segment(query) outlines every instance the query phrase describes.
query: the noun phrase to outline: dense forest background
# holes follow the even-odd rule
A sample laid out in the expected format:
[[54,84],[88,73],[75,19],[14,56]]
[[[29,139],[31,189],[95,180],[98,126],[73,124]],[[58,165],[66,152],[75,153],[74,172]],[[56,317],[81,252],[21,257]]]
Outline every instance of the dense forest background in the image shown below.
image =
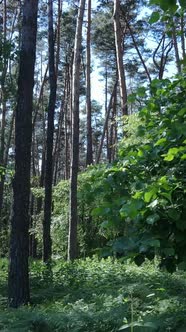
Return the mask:
[[[51,307],[62,287],[63,313],[61,320],[39,316],[36,324],[30,317],[29,309],[19,309],[13,319],[15,330],[11,325],[11,311],[7,311],[6,319],[1,321],[3,331],[44,331],[91,331],[91,319],[95,319],[95,331],[115,331],[127,329],[131,331],[185,331],[185,304],[180,295],[185,292],[184,273],[186,266],[186,67],[186,5],[184,0],[99,1],[27,0],[21,1],[1,0],[0,5],[0,212],[0,263],[2,268],[1,299],[3,309],[8,295],[8,306],[15,308],[34,302],[40,304],[35,294],[41,291],[40,298],[49,297]],[[75,315],[75,306],[70,308],[71,314],[67,314],[68,300],[84,301],[87,297],[88,313],[92,304],[88,292],[95,296],[97,303],[92,318],[83,317],[80,301],[77,307],[77,319],[70,325],[70,315]],[[104,306],[110,295],[109,310],[113,311],[116,323],[102,313],[101,301],[94,292],[93,284],[105,294]],[[128,295],[123,295],[126,314],[116,314],[115,309],[124,310],[119,299],[119,293],[123,293],[121,280],[125,280]],[[140,292],[133,282],[137,277],[144,289],[148,278],[152,279],[152,285],[147,283],[147,293]],[[113,299],[113,294],[107,290],[115,283],[117,290],[117,304]],[[25,322],[32,321],[28,328],[20,324],[19,311],[25,318]],[[166,307],[166,315],[158,306],[161,301],[166,301],[164,294],[170,299],[161,306]],[[49,290],[48,295],[43,293],[45,288]],[[176,302],[180,311],[176,312]],[[173,273],[172,277],[164,271]],[[179,293],[176,299],[174,291]],[[175,311],[178,317],[171,315]]]

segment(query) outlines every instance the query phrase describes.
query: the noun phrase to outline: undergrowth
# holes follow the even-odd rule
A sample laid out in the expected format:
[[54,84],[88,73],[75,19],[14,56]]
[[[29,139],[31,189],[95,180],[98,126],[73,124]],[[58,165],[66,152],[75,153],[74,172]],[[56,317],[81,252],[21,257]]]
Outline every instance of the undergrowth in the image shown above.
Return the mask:
[[19,309],[7,309],[7,260],[0,260],[0,331],[9,332],[27,332],[32,331],[45,332],[50,331],[69,332],[108,332],[125,331],[144,332],[157,331],[162,332],[169,331],[186,332],[186,288],[185,273],[177,272],[171,275],[165,272],[159,271],[153,264],[145,263],[141,268],[130,264],[124,264],[120,261],[109,259],[101,260],[93,259],[78,260],[70,263],[59,260],[53,263],[53,278],[47,276],[47,272],[44,265],[37,261],[31,262],[31,285],[32,303],[27,307],[23,307]]

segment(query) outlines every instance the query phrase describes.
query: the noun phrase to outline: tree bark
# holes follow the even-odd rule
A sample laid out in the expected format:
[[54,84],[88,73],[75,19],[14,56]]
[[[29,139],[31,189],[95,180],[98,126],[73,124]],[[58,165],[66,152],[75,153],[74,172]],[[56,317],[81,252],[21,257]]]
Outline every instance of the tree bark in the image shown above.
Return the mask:
[[80,71],[80,57],[82,37],[82,31],[83,19],[85,4],[85,0],[80,0],[78,14],[76,29],[75,41],[74,50],[73,73],[72,86],[72,145],[71,158],[70,181],[70,200],[69,223],[68,251],[68,260],[76,259],[77,255],[77,217],[78,219],[77,210],[77,179],[78,173],[79,151],[79,105]]
[[46,145],[46,152],[45,185],[45,196],[44,209],[43,232],[43,261],[47,263],[51,259],[52,249],[52,245],[50,231],[51,220],[52,198],[52,191],[53,169],[53,165],[52,161],[53,149],[54,124],[54,117],[56,98],[57,80],[56,75],[56,71],[54,57],[55,53],[54,48],[54,40],[53,17],[53,0],[48,0],[48,31],[49,53],[49,80],[50,90],[48,110],[47,140]]
[[117,62],[117,66],[119,81],[120,96],[122,113],[123,115],[127,115],[128,114],[127,101],[127,94],[126,83],[124,67],[123,62],[123,56],[122,37],[122,30],[121,28],[119,15],[120,11],[120,0],[114,0],[114,16],[113,14],[114,20],[114,26],[115,40],[116,54]]
[[88,0],[88,12],[87,35],[86,54],[86,102],[87,122],[87,145],[86,162],[86,166],[87,166],[93,163],[92,143],[92,121],[91,116],[92,118],[91,109],[91,79],[90,75],[91,57],[91,0]]
[[33,99],[34,73],[36,42],[38,1],[36,0],[25,0],[23,7],[22,36],[22,41],[20,55],[20,63],[18,83],[18,97],[16,110],[15,127],[15,174],[13,182],[13,212],[11,220],[10,260],[8,284],[8,292],[9,306],[13,307],[17,307],[21,305],[26,304],[30,301],[29,280],[28,258],[29,252],[29,208],[30,186],[31,143],[32,139],[32,121]]

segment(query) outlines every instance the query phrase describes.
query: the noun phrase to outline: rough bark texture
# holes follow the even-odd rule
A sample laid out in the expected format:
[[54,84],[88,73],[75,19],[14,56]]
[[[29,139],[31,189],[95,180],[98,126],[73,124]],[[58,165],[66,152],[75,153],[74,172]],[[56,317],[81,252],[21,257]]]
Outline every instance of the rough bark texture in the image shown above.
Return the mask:
[[70,181],[70,200],[69,223],[69,227],[68,250],[68,258],[69,260],[77,258],[77,177],[78,173],[79,151],[79,95],[80,73],[80,59],[82,35],[82,31],[83,17],[85,5],[85,0],[80,0],[78,14],[76,29],[75,41],[74,52],[73,71],[72,88],[72,143],[71,158]]
[[50,92],[48,110],[48,120],[47,133],[46,154],[46,158],[45,181],[45,198],[44,209],[43,232],[43,261],[47,262],[50,260],[52,252],[52,247],[50,231],[51,220],[52,198],[52,191],[53,169],[52,157],[53,155],[53,147],[54,125],[54,116],[56,97],[56,88],[57,88],[55,67],[54,54],[55,54],[54,49],[54,41],[53,18],[53,4],[52,0],[48,0],[48,30],[49,52],[49,78]]
[[88,0],[88,15],[87,34],[87,45],[86,52],[86,102],[87,122],[87,148],[86,161],[86,165],[89,165],[93,163],[92,144],[92,130],[91,111],[91,80],[90,76],[91,56],[91,0]]
[[16,110],[15,127],[15,176],[13,182],[13,193],[14,197],[13,206],[13,212],[11,220],[10,262],[8,286],[8,291],[9,305],[12,307],[17,307],[28,303],[30,299],[29,286],[28,256],[29,252],[29,236],[28,232],[29,228],[29,207],[30,185],[31,144],[32,138],[32,107],[34,79],[34,71],[35,57],[37,22],[37,17],[38,1],[34,0],[25,0],[23,7],[22,38],[22,42],[20,56],[20,63],[18,83],[18,98]]
[[113,14],[114,19],[114,23],[115,41],[116,51],[117,65],[119,81],[120,94],[121,104],[122,113],[123,115],[127,115],[128,114],[127,103],[127,95],[126,82],[124,69],[123,60],[122,38],[122,32],[121,28],[119,15],[120,11],[120,1],[118,0],[114,0],[114,16]]

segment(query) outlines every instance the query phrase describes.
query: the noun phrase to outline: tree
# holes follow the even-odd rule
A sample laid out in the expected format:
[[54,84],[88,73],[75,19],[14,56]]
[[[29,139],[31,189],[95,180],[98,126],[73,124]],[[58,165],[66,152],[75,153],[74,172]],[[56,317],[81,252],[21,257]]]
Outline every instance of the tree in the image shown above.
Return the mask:
[[88,20],[87,27],[87,33],[86,62],[86,101],[87,121],[87,148],[86,161],[86,165],[89,165],[93,163],[92,146],[92,133],[91,114],[91,83],[90,76],[91,56],[91,40],[90,42],[91,34],[91,0],[88,0],[88,15],[87,22]]
[[51,215],[52,201],[52,191],[53,169],[52,157],[53,155],[53,147],[54,125],[54,115],[56,99],[56,91],[57,87],[55,63],[54,58],[54,42],[53,19],[53,4],[52,0],[48,0],[48,31],[49,53],[49,78],[50,92],[48,110],[48,124],[47,131],[46,154],[46,158],[45,181],[45,198],[44,209],[43,232],[43,258],[44,262],[48,262],[51,257],[52,251],[52,246],[50,232]]
[[29,208],[30,186],[31,143],[32,139],[32,113],[33,107],[32,103],[33,97],[34,75],[35,56],[36,46],[37,18],[38,4],[38,0],[25,0],[23,6],[22,32],[20,56],[20,63],[18,83],[18,92],[15,123],[15,174],[13,182],[13,214],[11,220],[10,260],[8,287],[9,306],[16,307],[28,303],[30,299],[29,282],[28,255],[29,253],[29,238],[28,234],[29,226]]
[[[11,143],[15,113],[14,101],[15,99],[15,76],[17,79],[17,71],[13,73],[11,69],[17,66],[17,58],[15,55],[16,51],[18,51],[18,46],[14,42],[14,36],[19,18],[18,11],[19,13],[19,5],[15,4],[10,1],[3,0],[0,4],[0,9],[4,15],[0,18],[2,25],[0,25],[0,88],[0,116],[1,120],[0,129],[0,165],[4,170],[3,174],[1,174],[0,181],[0,232],[3,232],[7,227],[7,219],[4,218],[3,208],[4,208],[3,200],[4,198],[4,192],[6,177],[5,175],[7,167],[8,162],[9,150]],[[3,252],[1,249],[1,255]]]
[[116,51],[117,65],[119,81],[120,94],[121,102],[121,106],[123,115],[127,115],[128,114],[127,105],[127,94],[126,83],[124,67],[123,62],[123,50],[122,46],[123,42],[123,38],[122,31],[120,23],[120,2],[119,0],[115,0],[114,3],[114,23],[115,41]]
[[77,177],[78,173],[79,153],[79,101],[80,79],[80,61],[81,49],[82,33],[83,17],[85,5],[85,0],[80,0],[77,21],[75,39],[74,52],[72,80],[72,145],[71,158],[70,181],[70,200],[69,223],[69,227],[68,250],[68,260],[77,258]]
[[108,122],[112,106],[113,99],[116,93],[117,88],[117,84],[118,82],[116,81],[113,88],[108,107],[105,119],[105,121],[102,134],[99,147],[96,159],[96,163],[98,164],[99,162],[102,150],[104,138],[105,137],[106,129],[108,125]]

